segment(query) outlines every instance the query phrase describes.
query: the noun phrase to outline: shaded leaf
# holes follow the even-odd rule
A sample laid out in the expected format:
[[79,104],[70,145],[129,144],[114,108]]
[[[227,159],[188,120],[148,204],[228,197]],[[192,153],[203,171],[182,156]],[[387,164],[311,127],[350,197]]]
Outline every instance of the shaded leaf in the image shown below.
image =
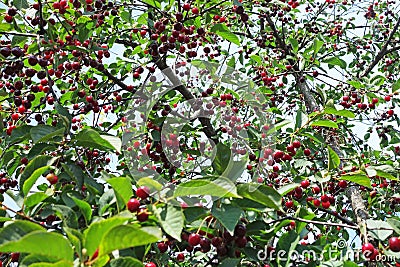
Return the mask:
[[143,263],[135,258],[131,257],[119,257],[121,258],[114,259],[110,261],[110,266],[113,267],[143,267]]
[[184,219],[182,209],[179,207],[167,204],[160,208],[155,208],[154,211],[162,227],[167,234],[176,239],[181,242],[181,234],[184,224]]
[[349,181],[366,187],[371,188],[371,182],[369,177],[364,173],[360,171],[359,172],[347,173],[346,175],[342,175],[340,178],[340,179]]
[[81,200],[71,196],[72,199],[79,208],[83,215],[88,225],[91,220],[92,214],[92,210],[90,204],[89,204],[85,201]]
[[86,229],[84,233],[85,237],[85,242],[84,246],[87,250],[88,255],[93,255],[93,254],[99,246],[104,237],[112,228],[122,224],[129,220],[133,216],[129,213],[122,213],[110,218],[92,223],[91,224],[88,229]]
[[337,153],[336,153],[329,145],[327,149],[328,151],[328,170],[336,169],[340,164],[340,159]]
[[115,150],[114,146],[108,141],[102,138],[99,133],[94,130],[90,129],[84,129],[75,136],[76,144],[78,146],[80,146],[90,148],[94,148],[102,150]]
[[228,230],[231,235],[233,235],[235,227],[237,224],[240,218],[242,213],[241,209],[232,205],[224,205],[224,204],[220,206],[222,207],[217,207],[214,205],[212,209],[211,214]]
[[236,35],[232,33],[226,25],[222,24],[215,24],[211,29],[210,31],[215,33],[224,39],[228,41],[237,45],[241,45],[240,44],[239,38]]
[[17,251],[23,253],[29,253],[42,255],[46,255],[52,257],[69,261],[73,262],[73,250],[71,245],[68,240],[64,238],[61,234],[53,232],[34,231],[25,235],[18,240],[4,243],[0,247],[0,251],[5,252],[13,252]]
[[246,184],[241,184],[237,186],[238,194],[241,196],[262,204],[268,207],[275,209],[281,209],[281,196],[276,190],[271,187],[263,185],[257,184],[250,183]]
[[99,257],[103,255],[108,254],[115,250],[122,249],[127,249],[125,248],[140,246],[156,242],[162,239],[162,233],[160,229],[156,227],[140,227],[137,225],[118,225],[109,230],[104,236],[100,244],[99,249]]
[[22,190],[23,194],[23,195],[27,195],[32,187],[40,176],[47,171],[50,167],[51,166],[44,166],[35,170],[31,175],[23,184]]
[[220,176],[219,178],[213,181],[208,180],[204,179],[200,179],[192,180],[188,182],[180,184],[178,186],[174,192],[174,197],[184,196],[199,195],[207,195],[219,197],[239,197],[237,194],[235,185],[229,180]]

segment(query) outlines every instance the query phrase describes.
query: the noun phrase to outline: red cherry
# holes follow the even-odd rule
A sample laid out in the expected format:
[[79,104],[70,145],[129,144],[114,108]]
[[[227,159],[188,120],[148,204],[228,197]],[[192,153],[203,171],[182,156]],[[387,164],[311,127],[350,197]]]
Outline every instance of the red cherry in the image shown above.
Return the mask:
[[187,11],[191,10],[189,9],[191,8],[189,3],[186,3],[182,6],[183,10]]
[[127,203],[127,207],[130,212],[135,212],[139,210],[140,205],[140,201],[138,200],[139,199],[134,198],[130,199]]
[[296,148],[300,148],[301,144],[301,142],[297,140],[293,142],[293,147]]
[[347,181],[343,180],[339,181],[338,185],[339,185],[340,188],[347,188]]
[[307,180],[303,180],[301,183],[301,187],[305,189],[309,187],[308,186],[310,185],[310,182]]
[[150,190],[147,186],[143,186],[139,187],[136,191],[136,194],[139,198],[144,199],[146,199],[148,196],[149,198]]
[[149,216],[149,213],[148,213],[146,208],[141,208],[143,209],[140,209],[137,215],[135,216],[137,216],[137,220],[140,222],[148,221],[147,220]]
[[146,264],[145,267],[157,267],[157,266],[154,262],[150,262]]
[[306,148],[306,150],[305,148],[303,152],[305,156],[310,156],[311,154],[311,153],[310,149]]
[[25,113],[26,109],[25,107],[21,105],[21,106],[18,107],[18,112],[21,114]]
[[25,165],[27,165],[29,161],[28,158],[24,157],[21,159],[21,163]]
[[400,239],[397,237],[391,237],[389,240],[389,246],[390,250],[392,250],[394,252],[399,252],[400,250]]
[[193,233],[189,235],[188,240],[189,245],[194,246],[198,245],[200,242],[200,235],[196,234],[197,233]]
[[163,253],[167,251],[168,250],[168,246],[165,242],[161,242],[157,244],[157,246],[161,253]]
[[375,247],[370,243],[366,243],[362,245],[362,252],[366,258],[371,258],[371,257],[374,253]]
[[325,202],[322,202],[322,206],[324,209],[328,209],[330,206],[331,205],[329,201]]
[[177,261],[182,262],[185,260],[185,257],[183,253],[179,253],[177,256]]
[[11,261],[14,262],[18,262],[20,255],[21,254],[17,252],[13,252],[12,254],[11,252]]
[[385,101],[387,102],[391,100],[391,99],[390,95],[386,95],[384,98]]
[[293,207],[294,206],[294,202],[292,201],[287,201],[285,204],[285,206],[289,209]]
[[374,247],[371,243],[366,243],[364,244],[363,244],[362,248],[362,252],[369,251],[372,253],[375,248]]
[[199,9],[197,7],[193,7],[195,8],[191,8],[193,9],[191,10],[193,14],[199,14]]
[[16,121],[17,120],[19,119],[19,114],[17,113],[13,113],[11,116],[12,120]]
[[57,183],[58,181],[58,177],[53,173],[49,173],[46,177],[46,178],[52,185]]
[[314,194],[316,194],[320,193],[320,189],[319,186],[314,186],[312,190]]
[[286,65],[285,67],[287,70],[291,70],[292,69],[292,65]]
[[375,104],[379,102],[379,99],[377,98],[373,98],[372,101],[373,104]]
[[387,111],[387,114],[390,116],[394,115],[394,110],[391,109]]
[[325,202],[329,201],[329,197],[326,195],[322,195],[321,197],[321,201],[324,202]]
[[319,207],[321,203],[320,200],[316,199],[313,200],[313,204],[315,207]]
[[93,102],[93,96],[89,95],[90,96],[86,96],[86,101],[90,103]]

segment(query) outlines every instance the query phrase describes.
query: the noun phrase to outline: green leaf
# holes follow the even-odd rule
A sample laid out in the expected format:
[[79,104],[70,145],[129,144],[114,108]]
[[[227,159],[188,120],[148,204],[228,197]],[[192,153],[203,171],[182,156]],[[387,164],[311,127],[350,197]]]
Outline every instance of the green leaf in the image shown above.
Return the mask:
[[400,80],[397,80],[392,86],[392,93],[396,92],[397,91],[400,89]]
[[288,39],[293,49],[293,52],[296,53],[298,52],[299,45],[297,39],[291,38]]
[[30,267],[61,267],[72,266],[73,264],[73,262],[72,261],[68,261],[63,260],[53,263],[43,262],[30,264]]
[[26,198],[25,203],[24,201],[25,206],[29,208],[34,206],[38,204],[47,198],[52,195],[52,190],[47,190],[49,191],[45,193],[43,192],[38,192],[31,195]]
[[51,208],[54,212],[55,210],[56,215],[62,219],[64,225],[72,228],[76,228],[78,225],[78,221],[76,213],[70,208],[68,206],[60,205],[51,205]]
[[161,184],[153,179],[154,178],[146,177],[142,177],[144,178],[140,178],[137,182],[137,185],[140,186],[145,186],[149,187],[151,193],[152,192],[159,191],[163,188],[162,184]]
[[45,166],[35,170],[31,175],[23,184],[22,191],[25,196],[27,195],[32,187],[40,176],[47,171],[50,167],[51,166]]
[[358,267],[359,265],[357,263],[350,261],[346,261],[343,263],[343,267]]
[[103,140],[105,140],[110,143],[115,150],[115,151],[120,152],[121,152],[122,143],[120,138],[119,138],[115,136],[107,135],[100,135]]
[[111,260],[110,262],[110,266],[113,267],[143,267],[143,263],[135,258],[131,257],[119,257],[119,258]]
[[66,227],[63,227],[63,229],[67,236],[69,241],[70,241],[74,248],[76,253],[80,256],[78,257],[82,257],[82,252],[83,234],[78,230]]
[[102,150],[115,150],[115,147],[108,141],[101,137],[99,133],[97,131],[90,129],[84,129],[76,135],[74,139],[76,140],[76,145],[88,148],[94,148]]
[[181,241],[181,234],[184,224],[184,219],[182,209],[179,207],[167,204],[160,208],[156,208],[155,206],[154,210],[155,214],[159,221],[159,222],[166,233],[179,241]]
[[352,86],[356,89],[364,88],[366,86],[359,81],[353,81],[351,80],[347,82],[348,84]]
[[211,29],[210,31],[215,33],[224,39],[239,46],[240,45],[240,41],[238,37],[230,31],[228,27],[226,25],[222,24],[215,24]]
[[206,195],[218,197],[239,197],[237,194],[235,185],[229,180],[220,176],[219,178],[213,181],[208,180],[204,179],[200,179],[192,180],[188,182],[180,184],[178,186],[174,192],[174,197],[184,196],[199,195]]
[[[250,58],[252,59],[260,65],[262,65],[262,61],[260,56],[256,55],[251,55]],[[232,67],[234,67],[233,65]]]
[[19,240],[26,235],[32,232],[42,231],[45,232],[45,229],[41,226],[37,224],[27,221],[17,220],[12,223],[5,226],[0,230],[0,245],[2,245],[6,243],[15,241]]
[[71,196],[72,199],[79,208],[83,215],[87,224],[89,224],[91,220],[92,214],[92,210],[90,204],[89,204],[85,201],[81,200]]
[[76,23],[79,24],[85,24],[87,22],[93,20],[88,16],[81,16],[77,19]]
[[319,51],[323,45],[324,43],[323,41],[316,39],[314,39],[313,46],[314,55],[316,55]]
[[232,258],[227,258],[225,259],[217,266],[222,267],[231,267],[238,266],[239,262],[240,264],[240,259]]
[[212,165],[214,169],[217,173],[221,174],[224,172],[228,165],[230,161],[231,155],[231,151],[229,147],[221,143],[218,143],[216,147],[217,151],[214,159],[212,163]]
[[[290,260],[286,262],[287,258],[288,260],[288,255],[291,255],[291,252],[294,251],[300,239],[300,235],[298,235],[295,231],[291,231],[283,234],[282,235],[279,239],[276,247],[276,251],[282,251],[286,252],[281,259],[278,258],[279,263],[278,266],[288,266]],[[288,264],[283,264],[283,262],[285,262]]]
[[52,257],[44,255],[32,254],[28,254],[30,255],[25,256],[19,263],[21,267],[28,267],[33,266],[36,264],[53,264],[59,261],[57,258]]
[[118,197],[123,200],[124,205],[127,203],[133,194],[132,185],[129,178],[125,177],[115,177],[117,178],[112,178],[107,180],[107,182],[111,185],[115,192],[117,196]]
[[340,166],[340,159],[336,152],[335,152],[329,145],[327,149],[328,151],[328,170],[330,171],[334,169],[335,169]]
[[27,0],[13,0],[13,5],[19,10],[29,8],[29,4]]
[[158,241],[162,239],[162,233],[160,229],[156,227],[140,227],[137,225],[119,225],[109,230],[104,236],[100,244],[99,249],[99,257],[103,255],[111,253],[112,251],[150,244]]
[[287,184],[283,186],[282,186],[277,190],[280,195],[283,196],[285,195],[296,188],[300,186],[300,184],[298,183],[289,183]]
[[153,0],[142,0],[142,2],[147,4],[153,7],[160,8],[161,8],[161,5],[159,1]]
[[33,175],[35,171],[43,167],[47,167],[52,165],[55,160],[57,160],[57,157],[52,157],[43,155],[39,155],[31,160],[25,168],[20,178],[20,184],[24,185],[25,182]]
[[388,218],[387,221],[388,225],[389,223],[390,225],[399,236],[400,234],[400,220],[397,218]]
[[58,233],[52,232],[35,231],[25,235],[21,238],[19,240],[7,242],[0,245],[0,251],[5,252],[13,252],[17,251],[23,253],[35,254],[44,255],[62,260],[73,261],[73,250],[71,245],[67,239],[62,235]]
[[93,254],[99,246],[101,242],[107,233],[113,228],[124,223],[129,220],[133,216],[129,213],[121,213],[116,216],[92,223],[91,224],[88,229],[86,229],[84,233],[85,237],[85,241],[84,246],[87,250],[87,255],[93,255]]
[[370,234],[375,238],[379,239],[381,241],[385,241],[393,232],[393,227],[387,222],[380,220],[375,220],[369,219],[366,222],[369,235]]
[[257,184],[251,183],[246,184],[242,184],[238,185],[237,189],[239,195],[243,197],[265,205],[267,207],[280,210],[281,208],[281,196],[276,190],[271,187],[264,185]]
[[211,213],[228,231],[231,235],[233,235],[235,227],[237,224],[240,218],[242,213],[242,209],[239,208],[232,205],[228,205],[222,204],[220,208],[215,205],[214,204]]
[[237,182],[236,181],[243,173],[243,172],[246,168],[247,164],[247,160],[245,159],[240,161],[236,161],[230,160],[228,164],[228,165],[225,170],[221,176],[226,178],[233,182]]
[[334,128],[338,128],[338,124],[332,121],[328,120],[317,120],[312,122],[311,126],[318,126]]
[[346,69],[347,65],[347,63],[343,60],[337,57],[329,57],[331,58],[327,58],[321,62],[326,63],[331,66],[336,66],[334,65],[341,67],[342,69]]
[[324,111],[325,114],[331,114],[339,116],[341,116],[349,118],[355,118],[355,114],[351,111],[347,110],[336,110],[335,108],[331,107],[326,107]]
[[346,174],[341,176],[340,178],[341,180],[345,180],[356,183],[363,186],[370,188],[372,188],[370,178],[364,173],[360,171],[356,172],[348,173]]

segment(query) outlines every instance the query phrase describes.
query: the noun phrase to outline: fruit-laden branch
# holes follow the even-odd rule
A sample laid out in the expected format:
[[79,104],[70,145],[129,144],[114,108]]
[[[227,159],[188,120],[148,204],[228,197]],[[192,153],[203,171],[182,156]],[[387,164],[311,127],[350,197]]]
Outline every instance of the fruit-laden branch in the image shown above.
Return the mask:
[[[186,100],[190,100],[195,98],[193,94],[187,89],[185,85],[181,83],[180,79],[179,79],[171,68],[166,64],[165,59],[154,58],[156,59],[154,61],[157,66],[169,80],[173,85],[175,90],[182,94],[182,95]],[[215,130],[209,118],[201,117],[199,118],[198,118],[203,127],[203,131],[209,139],[211,139],[216,145],[219,141]]]
[[[311,92],[310,88],[309,88],[307,83],[305,81],[304,83],[300,82],[302,74],[302,72],[292,59],[289,59],[289,61],[295,71],[293,74],[296,80],[297,85],[299,86],[300,90],[303,95],[306,105],[309,111],[312,112],[318,109],[318,105],[314,97]],[[292,53],[291,52],[281,37],[278,30],[276,28],[274,23],[271,18],[269,14],[268,13],[264,16],[268,24],[272,31],[277,43],[278,47],[284,51],[286,55],[291,55]]]
[[399,26],[400,26],[400,18],[399,18],[396,23],[393,29],[388,38],[375,58],[367,68],[364,72],[361,73],[359,77],[361,78],[367,76],[372,70],[379,62],[384,56],[393,51],[392,49],[388,50],[388,46],[392,39],[393,39],[394,35],[397,31]]
[[107,70],[106,69],[102,71],[105,76],[111,80],[116,84],[122,89],[124,90],[128,90],[128,86],[119,79],[117,78],[113,75]]
[[[346,193],[351,201],[352,208],[356,217],[356,222],[357,220],[359,226],[366,223],[365,222],[368,214],[364,203],[361,196],[358,185],[357,187],[353,187]],[[296,66],[294,61],[289,59],[289,61],[295,71],[294,75],[296,79],[304,98],[307,108],[311,112],[318,110],[318,106],[314,96],[308,86],[306,82],[302,83],[298,80],[302,74],[298,66]],[[269,26],[272,30],[279,48],[283,50],[287,55],[291,55],[292,53],[283,41],[279,34],[279,33],[269,15],[270,14],[266,14],[266,19]],[[343,156],[342,152],[341,152],[336,141],[332,142],[332,137],[328,141],[335,152],[341,157]],[[395,25],[398,26],[399,22]]]

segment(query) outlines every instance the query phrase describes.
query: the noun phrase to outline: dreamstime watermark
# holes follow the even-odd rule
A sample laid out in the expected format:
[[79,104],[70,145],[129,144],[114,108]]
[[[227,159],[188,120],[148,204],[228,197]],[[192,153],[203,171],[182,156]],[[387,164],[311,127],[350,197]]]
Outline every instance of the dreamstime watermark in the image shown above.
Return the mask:
[[[130,172],[140,185],[146,184],[160,201],[164,200],[174,205],[194,206],[205,202],[205,198],[197,195],[213,195],[213,201],[223,192],[235,194],[235,184],[241,177],[248,165],[253,164],[251,171],[252,175],[247,177],[247,182],[260,182],[260,179],[267,177],[273,161],[272,157],[274,134],[271,115],[265,93],[260,91],[251,78],[233,68],[205,61],[199,61],[191,63],[176,64],[174,69],[167,68],[154,75],[136,92],[131,105],[131,109],[126,115],[126,128],[123,138],[124,152]],[[189,190],[194,193],[190,197],[185,190],[177,192],[177,179],[180,184],[204,177],[210,167],[214,169],[212,180],[212,184],[199,182],[197,186],[191,185]],[[216,135],[223,137],[217,140],[229,145],[217,144]],[[251,159],[256,155],[259,160],[256,164]],[[180,100],[179,95],[183,96]]]
[[270,249],[266,246],[264,250],[259,250],[257,254],[257,258],[261,261],[289,261],[302,261],[306,262],[315,261],[340,261],[349,260],[359,262],[368,259],[372,261],[381,262],[392,262],[396,261],[396,256],[392,255],[388,255],[380,254],[372,255],[373,253],[369,251],[364,251],[363,253],[361,249],[353,249],[349,247],[345,239],[339,239],[334,245],[330,246],[322,252],[318,252],[314,250],[308,249],[301,250],[299,251],[295,250],[291,251]]

